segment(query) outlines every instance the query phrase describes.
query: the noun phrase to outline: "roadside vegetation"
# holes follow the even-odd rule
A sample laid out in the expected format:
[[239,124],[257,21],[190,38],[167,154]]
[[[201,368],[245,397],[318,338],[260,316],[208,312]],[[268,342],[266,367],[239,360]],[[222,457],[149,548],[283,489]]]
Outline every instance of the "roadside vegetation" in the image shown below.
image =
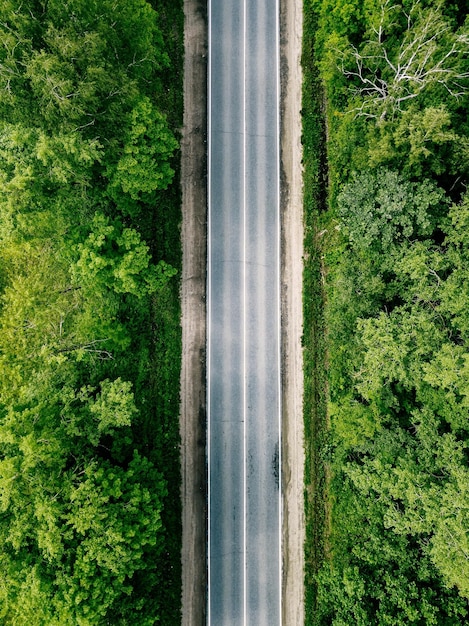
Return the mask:
[[182,3],[166,0],[76,0],[3,1],[0,8],[0,440],[0,620],[2,624],[77,625],[178,623],[180,607],[180,531],[178,421],[180,348],[178,282],[180,263],[177,129],[182,121]]
[[316,576],[324,559],[324,532],[326,521],[325,495],[326,491],[326,469],[322,456],[326,433],[326,389],[323,272],[320,241],[321,223],[327,197],[327,166],[325,156],[325,129],[321,83],[314,59],[315,14],[305,1],[304,7],[302,64],[303,68],[303,94],[302,99],[303,125],[302,132],[304,179],[304,215],[305,249],[303,283],[303,314],[305,322],[303,332],[304,384],[305,491],[305,517],[306,521],[305,538],[305,610],[307,623],[314,609],[317,589]]
[[[307,541],[307,623],[313,625],[463,625],[469,618],[469,462],[469,195],[466,190],[469,167],[469,73],[469,24],[466,3],[416,2],[305,0],[303,125],[307,262],[305,272],[305,420],[308,460],[306,483]],[[319,121],[324,92],[328,177],[326,203],[322,191],[324,134]]]

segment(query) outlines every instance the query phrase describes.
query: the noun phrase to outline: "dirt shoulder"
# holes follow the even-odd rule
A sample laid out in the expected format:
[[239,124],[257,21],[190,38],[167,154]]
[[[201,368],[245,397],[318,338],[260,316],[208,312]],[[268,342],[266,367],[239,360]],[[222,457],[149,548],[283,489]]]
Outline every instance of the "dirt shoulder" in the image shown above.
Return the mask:
[[301,68],[301,51],[303,12],[302,0],[281,0],[281,88],[282,92],[281,139],[282,193],[281,197],[282,219],[282,321],[283,387],[282,461],[283,507],[283,610],[282,623],[286,626],[303,626],[304,620],[304,545],[305,532],[303,491],[304,487],[303,402],[303,364],[301,340],[303,328],[302,323],[303,221],[301,118],[302,77]]
[[184,119],[181,149],[182,229],[183,264],[181,293],[182,309],[182,355],[180,420],[182,489],[182,626],[201,626],[205,625],[206,597],[206,474],[205,448],[206,426],[205,348],[206,344],[206,308],[205,304],[206,272],[206,76],[207,33],[206,28],[206,2],[202,0],[184,0],[185,26],[184,97]]

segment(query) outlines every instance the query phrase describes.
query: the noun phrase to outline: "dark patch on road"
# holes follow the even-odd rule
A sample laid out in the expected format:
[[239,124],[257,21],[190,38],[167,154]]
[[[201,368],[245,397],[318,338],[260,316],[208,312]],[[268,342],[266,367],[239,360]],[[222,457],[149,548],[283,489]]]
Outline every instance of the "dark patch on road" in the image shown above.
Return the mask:
[[276,486],[279,488],[279,446],[278,441],[275,445],[275,447],[274,452],[272,458],[272,472],[274,476]]

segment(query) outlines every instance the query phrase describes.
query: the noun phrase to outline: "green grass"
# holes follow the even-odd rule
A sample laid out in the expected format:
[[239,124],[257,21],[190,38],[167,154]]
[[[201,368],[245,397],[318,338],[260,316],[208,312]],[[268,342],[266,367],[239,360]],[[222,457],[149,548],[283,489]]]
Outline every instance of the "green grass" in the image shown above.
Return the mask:
[[316,610],[316,588],[315,577],[324,559],[325,506],[326,490],[325,468],[321,452],[324,443],[327,424],[326,405],[326,389],[324,303],[320,238],[319,234],[323,226],[327,195],[327,177],[324,116],[322,110],[322,91],[313,55],[316,24],[310,0],[304,0],[304,24],[302,57],[303,75],[303,94],[302,101],[304,188],[305,259],[303,281],[303,304],[304,326],[303,340],[304,352],[304,417],[305,439],[305,508],[306,530],[305,559],[305,624],[310,625],[315,623],[314,617]]
[[[164,259],[180,272],[149,303],[150,331],[148,349],[148,373],[142,382],[142,394],[146,404],[145,417],[141,426],[142,443],[150,458],[163,473],[168,485],[168,494],[165,498],[162,519],[165,530],[165,552],[159,568],[163,582],[155,591],[161,624],[180,624],[181,598],[181,530],[179,404],[180,400],[181,332],[180,280],[182,265],[182,251],[180,238],[181,210],[180,165],[180,151],[177,151],[172,163],[175,173],[173,183],[169,189],[160,193],[153,211],[142,219],[141,228],[155,260]],[[166,114],[171,126],[177,137],[183,121],[183,90],[184,20],[182,0],[152,0],[159,15],[159,23],[172,65],[163,76],[161,89],[156,97],[159,106]]]

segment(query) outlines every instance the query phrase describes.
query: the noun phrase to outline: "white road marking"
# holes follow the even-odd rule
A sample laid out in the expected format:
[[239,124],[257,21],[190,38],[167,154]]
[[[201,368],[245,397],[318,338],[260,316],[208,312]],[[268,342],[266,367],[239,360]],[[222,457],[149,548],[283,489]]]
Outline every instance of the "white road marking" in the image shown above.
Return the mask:
[[247,397],[246,360],[247,340],[246,342],[247,311],[246,302],[247,298],[246,281],[247,275],[246,252],[246,137],[247,133],[246,122],[246,41],[247,31],[246,0],[244,0],[243,5],[243,500],[243,604],[244,624],[247,625],[247,509]]
[[[207,126],[207,148],[208,154],[207,169],[207,257],[208,261],[207,276],[207,333],[206,337],[207,373],[207,381],[210,381],[211,361],[211,352],[209,348],[211,325],[211,222],[210,214],[211,200],[211,187],[210,183],[211,161],[211,100],[212,96],[211,81],[212,64],[210,50],[211,52],[211,40],[212,36],[211,29],[211,0],[208,0],[208,72],[207,76],[208,80],[208,98],[207,103],[208,107]],[[211,569],[211,477],[210,469],[211,465],[211,445],[209,433],[211,432],[211,404],[209,382],[207,385],[207,438],[207,499],[208,512],[207,515],[208,535],[207,558],[207,625],[211,626],[211,587],[210,583]]]
[[276,0],[275,4],[276,24],[276,45],[277,53],[276,57],[277,93],[277,184],[277,274],[277,331],[278,349],[277,353],[278,363],[278,395],[279,399],[278,406],[278,431],[279,435],[278,448],[278,473],[279,495],[278,508],[279,506],[279,579],[280,583],[279,604],[279,613],[280,625],[282,622],[282,591],[283,587],[282,582],[283,569],[282,538],[282,373],[282,357],[281,300],[280,289],[282,277],[280,248],[282,239],[280,204],[280,130],[280,43],[279,39],[280,35],[280,9],[279,0]]
[[277,219],[277,305],[277,314],[278,326],[277,330],[278,352],[278,396],[279,400],[278,407],[278,431],[279,435],[278,452],[279,510],[279,579],[280,583],[279,604],[279,615],[280,625],[282,622],[282,592],[283,588],[282,581],[283,568],[282,539],[282,439],[282,394],[281,371],[281,256],[280,252],[281,242],[280,185],[280,138],[281,134],[280,105],[280,43],[279,39],[280,27],[279,23],[280,13],[279,0],[276,0],[276,48],[277,52],[276,59],[277,105],[276,109],[277,119]]

